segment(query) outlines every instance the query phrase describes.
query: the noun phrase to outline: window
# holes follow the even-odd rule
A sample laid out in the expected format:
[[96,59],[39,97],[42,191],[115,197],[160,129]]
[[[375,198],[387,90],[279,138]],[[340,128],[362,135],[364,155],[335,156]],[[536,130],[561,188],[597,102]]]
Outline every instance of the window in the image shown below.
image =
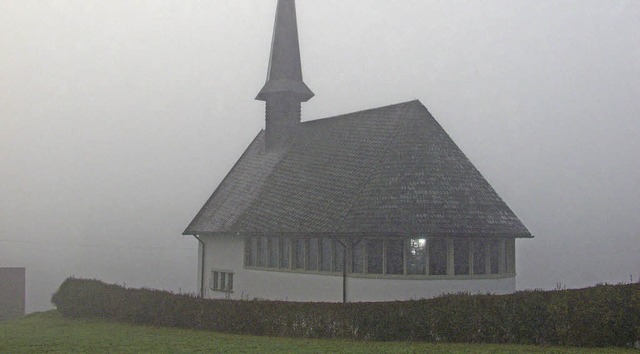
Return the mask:
[[404,265],[403,267],[404,259],[404,254],[403,250],[404,246],[404,240],[400,239],[391,239],[389,240],[385,240],[386,245],[385,252],[386,274],[392,274],[396,275],[400,274],[404,274]]
[[257,249],[257,266],[260,267],[264,267],[267,265],[268,243],[268,239],[266,236],[262,236],[258,238]]
[[219,273],[221,273],[217,271],[213,271],[212,274],[212,278],[210,288],[215,290],[219,289]]
[[366,251],[367,269],[367,273],[372,274],[382,274],[383,268],[383,240],[374,239],[370,239],[366,241]]
[[[343,259],[347,261],[346,266],[349,273],[355,274],[428,276],[448,275],[452,276],[467,275],[515,274],[515,241],[511,239],[489,239],[471,240],[467,238],[361,238],[354,240],[348,238],[343,242],[348,242],[346,249],[337,238],[329,237],[316,238],[312,237],[297,238],[256,236],[246,238],[244,246],[244,266],[275,269],[330,273],[341,273],[344,267]],[[218,273],[211,276],[211,288],[226,289],[229,285],[229,274]]]
[[280,257],[279,259],[280,247],[280,239],[276,237],[272,238],[269,238],[269,267],[272,268],[277,268],[279,267],[279,263]]
[[[333,239],[329,238],[321,238],[321,243],[320,252],[321,250],[320,270],[326,272],[330,272],[332,269],[331,264],[332,266],[332,257]],[[342,259],[339,260],[342,262]]]
[[228,271],[212,270],[211,274],[210,285],[210,289],[216,291],[229,292],[233,292],[233,273]]
[[444,239],[429,239],[429,275],[447,275],[447,241]]
[[245,244],[244,265],[247,266],[253,266],[255,265],[254,258],[254,252],[255,248],[252,247],[254,242],[255,238],[251,237],[245,240]]
[[473,255],[473,273],[479,275],[486,274],[486,263],[488,246],[488,242],[484,240],[474,240]]
[[318,260],[319,246],[319,242],[317,238],[311,238],[309,239],[308,248],[308,265],[307,269],[312,271],[316,271],[318,268]]
[[352,257],[352,269],[353,273],[363,273],[364,267],[364,263],[363,259],[364,255],[364,246],[365,240],[359,240],[353,244]]
[[407,256],[407,274],[412,275],[424,275],[426,267],[426,239],[409,239],[409,248]]
[[233,291],[233,273],[227,273],[227,291]]
[[306,240],[304,239],[297,239],[293,241],[294,243],[294,268],[297,269],[305,269],[305,251],[306,247],[305,246]]
[[514,274],[516,273],[515,264],[515,240],[513,239],[509,239],[505,241],[506,243],[506,256],[505,254],[506,261],[506,273],[510,274]]
[[333,259],[334,271],[337,272],[343,272],[343,268],[345,259],[344,258],[345,246],[336,240],[333,240],[334,255]]
[[500,270],[500,265],[499,267],[500,259],[500,242],[497,240],[491,240],[490,243],[490,270],[491,274],[498,274]]
[[280,243],[281,249],[280,253],[281,257],[280,268],[286,269],[290,269],[290,265],[291,245],[291,240],[287,238],[283,238]]
[[470,250],[469,245],[469,241],[466,239],[454,239],[454,275],[468,275],[470,270],[469,257]]

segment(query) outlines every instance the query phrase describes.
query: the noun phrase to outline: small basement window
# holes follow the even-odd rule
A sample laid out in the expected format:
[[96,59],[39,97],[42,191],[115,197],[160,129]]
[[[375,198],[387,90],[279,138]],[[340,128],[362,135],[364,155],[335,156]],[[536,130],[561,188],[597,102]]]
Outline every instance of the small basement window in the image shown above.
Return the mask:
[[216,291],[229,292],[233,292],[233,277],[234,273],[233,272],[217,270],[212,270],[211,274],[210,285],[210,289]]

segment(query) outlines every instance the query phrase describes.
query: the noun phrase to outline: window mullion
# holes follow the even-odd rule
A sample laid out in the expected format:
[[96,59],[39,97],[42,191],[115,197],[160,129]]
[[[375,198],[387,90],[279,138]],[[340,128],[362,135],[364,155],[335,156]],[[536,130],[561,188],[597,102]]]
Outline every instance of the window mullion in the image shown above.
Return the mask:
[[492,240],[488,240],[483,242],[485,242],[485,274],[488,274],[486,275],[492,274],[491,271],[491,246]]
[[425,237],[425,275],[430,275],[430,244],[431,238],[429,237]]
[[387,239],[383,239],[382,242],[382,275],[386,275],[387,273],[387,260],[386,262],[387,255]]
[[449,277],[455,275],[455,264],[454,259],[455,253],[454,246],[454,242],[453,238],[447,238],[446,241],[446,246],[447,244],[446,251],[447,249],[446,256],[446,273]]
[[410,251],[410,247],[411,239],[409,239],[403,238],[403,248],[402,246],[403,252],[403,275],[407,276],[408,272],[408,255]]
[[474,275],[474,259],[475,245],[475,241],[473,240],[469,240],[469,273],[470,275]]

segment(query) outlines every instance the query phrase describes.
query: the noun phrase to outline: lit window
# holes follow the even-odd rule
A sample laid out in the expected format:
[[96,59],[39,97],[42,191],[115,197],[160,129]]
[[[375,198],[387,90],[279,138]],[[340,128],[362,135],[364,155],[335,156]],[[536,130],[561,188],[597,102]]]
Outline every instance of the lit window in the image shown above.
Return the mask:
[[[297,238],[259,236],[246,238],[244,246],[244,266],[252,267],[315,272],[338,273],[343,271],[343,263],[346,259],[347,271],[354,274],[405,275],[423,275],[427,277],[431,275],[466,275],[515,274],[515,240],[486,239],[482,240],[473,240],[465,238],[409,238],[405,239],[393,238],[366,238],[344,241],[349,243],[347,249],[336,239],[331,237],[315,238],[311,237]],[[230,276],[219,272],[211,275],[211,287],[220,290],[229,288]],[[346,251],[347,257],[343,259]]]
[[426,267],[426,239],[409,239],[409,251],[407,257],[407,274],[412,275],[424,275]]

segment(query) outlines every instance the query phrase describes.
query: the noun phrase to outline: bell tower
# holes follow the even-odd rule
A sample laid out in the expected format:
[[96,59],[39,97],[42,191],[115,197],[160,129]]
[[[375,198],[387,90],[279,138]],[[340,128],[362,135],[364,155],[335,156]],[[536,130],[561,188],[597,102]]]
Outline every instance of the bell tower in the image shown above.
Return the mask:
[[267,150],[279,149],[285,146],[290,136],[294,134],[301,121],[301,103],[309,100],[314,94],[303,81],[300,54],[295,5],[295,0],[278,0],[275,19],[268,72],[266,83],[255,99],[265,101],[266,105],[265,145]]

